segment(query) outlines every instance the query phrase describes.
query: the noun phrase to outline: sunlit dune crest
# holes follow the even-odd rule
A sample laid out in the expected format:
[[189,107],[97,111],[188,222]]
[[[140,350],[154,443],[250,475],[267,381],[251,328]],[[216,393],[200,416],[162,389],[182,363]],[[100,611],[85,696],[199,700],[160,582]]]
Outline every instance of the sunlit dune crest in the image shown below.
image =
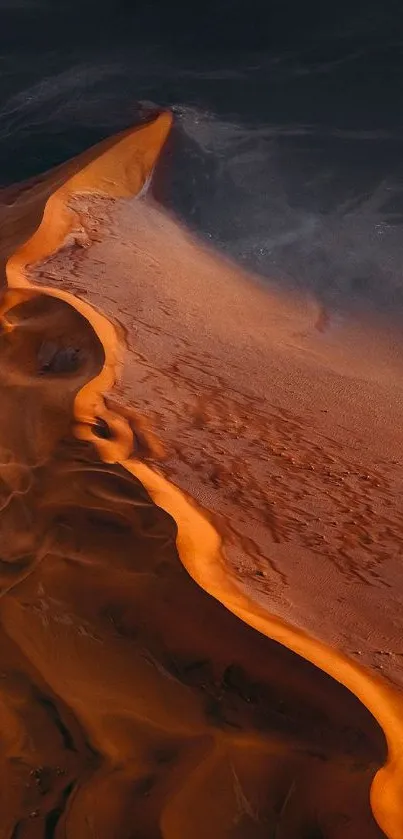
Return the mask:
[[144,193],[172,123],[166,112],[147,124],[126,132],[34,183],[3,192],[5,287],[1,311],[0,355],[1,535],[1,768],[0,822],[4,837],[166,838],[343,839],[403,836],[401,655],[395,597],[400,598],[398,561],[402,526],[398,506],[400,436],[393,431],[400,406],[398,362],[384,382],[382,357],[353,354],[360,335],[342,332],[343,345],[318,331],[315,303],[282,297],[199,245]]

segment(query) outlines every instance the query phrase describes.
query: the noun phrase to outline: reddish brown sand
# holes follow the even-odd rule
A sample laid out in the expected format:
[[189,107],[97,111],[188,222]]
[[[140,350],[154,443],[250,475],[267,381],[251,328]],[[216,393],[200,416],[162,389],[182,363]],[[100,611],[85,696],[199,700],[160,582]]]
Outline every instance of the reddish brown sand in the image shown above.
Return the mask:
[[401,619],[399,611],[403,582],[399,559],[401,543],[401,365],[393,341],[358,325],[330,324],[323,333],[316,303],[282,297],[199,245],[146,196],[133,200],[147,182],[171,123],[164,113],[150,125],[117,137],[41,181],[3,193],[2,249],[6,271],[0,340],[1,551],[0,758],[1,764],[0,837],[91,839],[222,839],[366,839],[403,837],[403,728]]

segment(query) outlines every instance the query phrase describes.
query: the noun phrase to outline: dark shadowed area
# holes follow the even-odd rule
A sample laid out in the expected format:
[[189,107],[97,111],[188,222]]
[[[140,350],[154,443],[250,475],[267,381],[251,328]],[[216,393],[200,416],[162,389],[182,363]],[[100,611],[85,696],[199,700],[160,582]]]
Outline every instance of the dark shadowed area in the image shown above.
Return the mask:
[[234,258],[282,286],[307,290],[331,308],[374,306],[387,311],[401,311],[403,303],[401,223],[403,218],[402,16],[399,4],[263,2],[242,0],[198,3],[181,7],[161,2],[62,2],[56,5],[46,0],[2,1],[0,35],[0,181],[9,184],[50,168],[139,119],[139,102],[173,107],[176,123],[157,184],[157,196],[203,236]]

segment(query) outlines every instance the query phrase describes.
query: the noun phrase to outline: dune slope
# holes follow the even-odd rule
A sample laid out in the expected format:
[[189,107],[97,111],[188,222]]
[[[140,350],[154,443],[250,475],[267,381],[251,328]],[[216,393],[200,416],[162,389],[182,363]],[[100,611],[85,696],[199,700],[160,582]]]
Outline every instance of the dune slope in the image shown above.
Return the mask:
[[[275,342],[264,318],[267,292],[244,281],[233,268],[201,251],[149,201],[126,202],[146,186],[170,126],[168,113],[96,149],[78,167],[59,173],[56,191],[42,184],[29,190],[30,213],[6,196],[12,218],[2,250],[7,261],[0,342],[2,485],[1,705],[3,714],[1,823],[4,837],[207,837],[370,837],[403,835],[403,818],[399,790],[402,774],[402,702],[393,667],[386,681],[371,658],[362,667],[339,642],[332,644],[331,627],[341,621],[344,607],[335,605],[346,566],[356,574],[360,557],[328,547],[335,568],[328,581],[330,618],[321,625],[323,605],[314,595],[311,619],[307,620],[309,584],[295,612],[301,571],[293,578],[289,551],[274,554],[301,515],[298,506],[307,483],[265,473],[268,454],[317,468],[330,449],[316,446],[317,428],[296,421],[295,404],[303,414],[296,358],[302,347],[288,338],[311,318],[277,298]],[[311,361],[302,371],[319,399],[323,382],[311,370],[328,368],[315,341],[301,350]],[[353,481],[350,503],[383,503],[379,476],[370,472],[362,498]],[[284,401],[273,427],[279,439],[267,440],[267,402],[283,384]],[[303,549],[321,566],[327,557],[312,525]],[[287,486],[297,512],[293,519],[272,515],[272,500],[287,504]],[[333,452],[325,468],[335,475],[342,459]],[[267,361],[277,340],[283,350],[271,368]],[[341,360],[333,352],[331,375],[333,385]],[[367,549],[364,576],[376,573]],[[319,479],[310,489],[319,499],[322,486]],[[390,615],[385,611],[380,621],[386,633]],[[335,488],[336,500],[350,490]],[[319,573],[312,586],[324,585]]]

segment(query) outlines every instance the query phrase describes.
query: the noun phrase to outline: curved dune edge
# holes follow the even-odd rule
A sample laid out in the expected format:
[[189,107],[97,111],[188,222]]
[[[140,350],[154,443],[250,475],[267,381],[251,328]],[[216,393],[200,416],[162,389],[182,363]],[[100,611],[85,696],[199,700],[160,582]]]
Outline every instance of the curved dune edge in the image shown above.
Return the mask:
[[[315,665],[348,688],[370,711],[384,730],[388,745],[388,762],[374,777],[371,793],[371,807],[380,827],[392,839],[403,837],[403,807],[400,790],[403,780],[403,701],[400,694],[339,653],[268,613],[242,592],[224,561],[219,534],[202,511],[178,489],[155,470],[130,456],[133,442],[132,432],[126,420],[106,407],[103,397],[113,386],[121,359],[121,345],[115,326],[91,306],[68,292],[31,284],[26,275],[26,266],[50,256],[64,244],[67,237],[80,231],[80,218],[68,205],[74,194],[86,192],[121,198],[139,194],[146,185],[171,126],[172,117],[164,112],[152,123],[125,133],[53,193],[46,204],[42,220],[35,234],[8,259],[6,270],[8,287],[0,312],[4,314],[21,300],[39,293],[55,297],[71,304],[88,322],[104,347],[105,359],[101,372],[80,390],[75,399],[74,412],[76,423],[74,431],[79,439],[91,441],[95,446],[101,459],[106,462],[118,463],[140,480],[155,503],[174,519],[178,528],[177,545],[179,556],[185,568],[198,585],[246,623],[261,633],[279,642]],[[101,440],[93,434],[92,427],[99,416],[107,422],[113,433],[113,440]]]

